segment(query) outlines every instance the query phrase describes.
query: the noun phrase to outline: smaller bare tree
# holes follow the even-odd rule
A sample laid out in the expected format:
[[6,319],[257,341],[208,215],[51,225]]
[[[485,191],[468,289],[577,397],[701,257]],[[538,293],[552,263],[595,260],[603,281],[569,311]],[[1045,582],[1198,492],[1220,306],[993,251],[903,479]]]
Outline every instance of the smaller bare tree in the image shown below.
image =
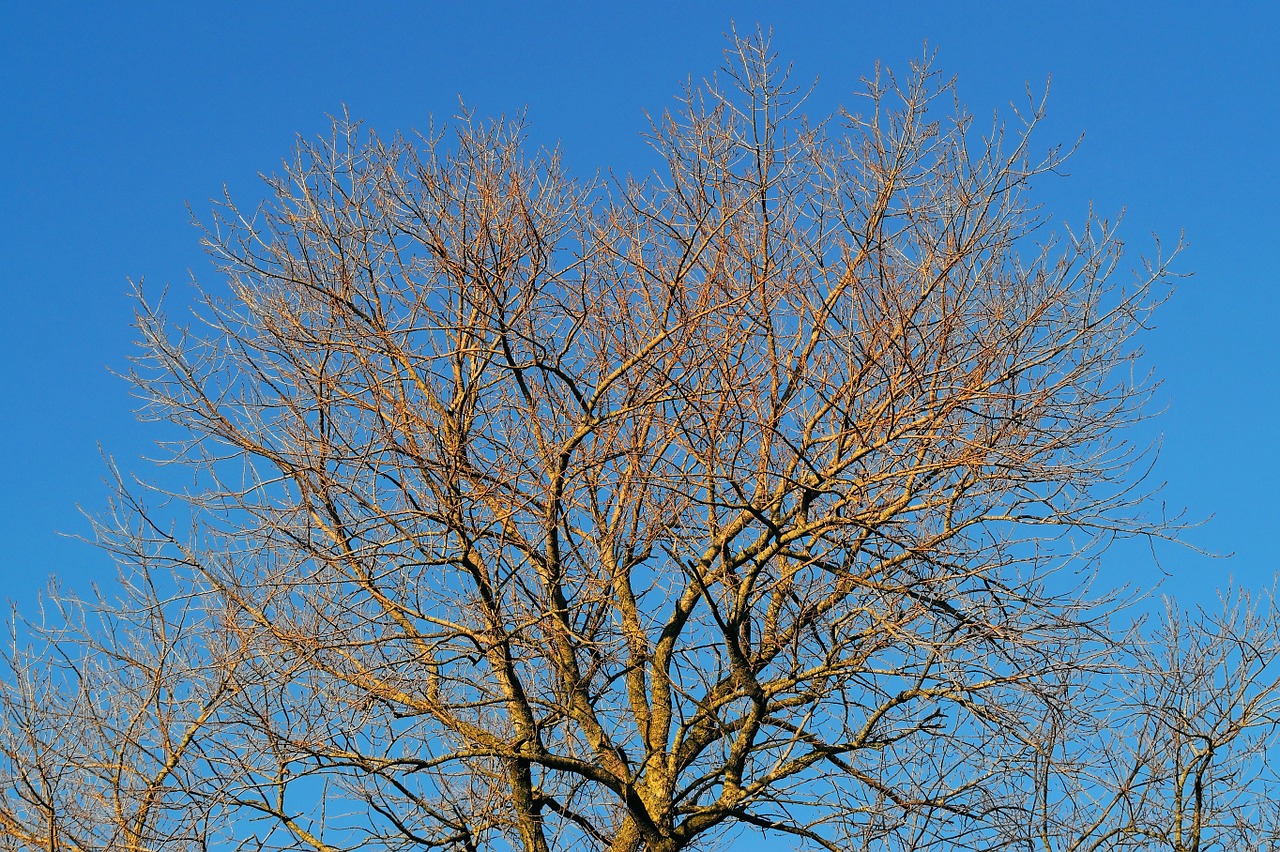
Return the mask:
[[0,682],[0,850],[147,850],[177,845],[202,849],[210,836],[209,805],[221,799],[209,788],[228,781],[211,776],[204,758],[216,714],[237,689],[234,633],[226,631],[217,602],[195,594],[190,586],[175,594],[161,595],[150,574],[151,560],[139,553],[111,596],[80,597],[53,586],[35,620],[13,619]]
[[1100,852],[1104,850],[1164,850],[1186,852],[1280,849],[1280,783],[1274,755],[1280,721],[1280,613],[1276,612],[1274,592],[1255,596],[1235,589],[1224,594],[1217,609],[1187,612],[1169,599],[1154,631],[1137,630],[1122,644],[1116,644],[1114,661],[1098,672],[1078,673],[1070,702],[1048,717],[1037,743],[1034,788],[1037,801],[1025,833],[1028,848],[1050,852]]

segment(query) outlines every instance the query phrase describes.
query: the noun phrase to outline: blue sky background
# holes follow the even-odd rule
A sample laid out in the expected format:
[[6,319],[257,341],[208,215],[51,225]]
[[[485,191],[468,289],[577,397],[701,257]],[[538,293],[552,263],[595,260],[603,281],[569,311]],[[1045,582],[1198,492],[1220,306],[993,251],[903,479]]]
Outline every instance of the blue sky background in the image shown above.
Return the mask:
[[[666,108],[683,81],[717,69],[729,24],[773,26],[775,46],[801,79],[822,78],[810,108],[819,115],[852,93],[877,59],[899,69],[932,45],[972,111],[983,118],[1054,76],[1043,146],[1087,135],[1066,180],[1043,183],[1040,196],[1059,221],[1079,222],[1091,198],[1104,214],[1127,210],[1124,230],[1135,252],[1150,248],[1153,230],[1172,243],[1183,230],[1191,246],[1177,268],[1194,274],[1162,312],[1147,342],[1148,362],[1165,382],[1157,398],[1168,410],[1137,437],[1164,442],[1155,476],[1168,506],[1211,521],[1187,536],[1199,547],[1236,556],[1215,561],[1182,549],[1161,550],[1169,591],[1201,601],[1232,574],[1245,586],[1269,585],[1279,565],[1271,543],[1280,523],[1276,347],[1280,110],[1280,4],[1152,2],[974,3],[475,2],[67,3],[0,0],[0,364],[0,594],[28,607],[53,572],[76,584],[109,579],[113,568],[94,548],[58,534],[88,531],[76,505],[100,510],[108,497],[99,445],[127,470],[143,470],[157,432],[135,422],[128,386],[108,371],[126,369],[133,338],[127,278],[143,278],[182,299],[189,270],[217,289],[185,206],[204,216],[225,184],[243,204],[261,194],[257,172],[275,170],[298,134],[315,135],[343,105],[385,136],[454,115],[460,95],[482,115],[528,110],[534,143],[560,144],[578,174],[646,167],[645,114]],[[1104,563],[1105,581],[1150,583],[1156,575],[1141,548],[1125,547]]]

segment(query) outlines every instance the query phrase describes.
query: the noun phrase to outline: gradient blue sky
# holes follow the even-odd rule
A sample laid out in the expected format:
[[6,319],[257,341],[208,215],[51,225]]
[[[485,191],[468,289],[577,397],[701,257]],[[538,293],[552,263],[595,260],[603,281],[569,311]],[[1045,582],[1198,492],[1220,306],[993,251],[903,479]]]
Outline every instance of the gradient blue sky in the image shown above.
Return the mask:
[[[1165,380],[1157,398],[1168,410],[1138,436],[1164,442],[1156,473],[1168,506],[1211,521],[1188,536],[1198,546],[1236,556],[1214,561],[1181,549],[1161,550],[1170,590],[1198,600],[1233,574],[1245,586],[1268,585],[1280,564],[1271,551],[1280,522],[1276,352],[1280,110],[1280,4],[1272,2],[847,3],[375,2],[72,3],[0,1],[0,280],[4,308],[0,315],[0,595],[28,605],[53,572],[77,584],[108,579],[113,569],[93,548],[58,534],[87,532],[76,505],[99,510],[108,496],[99,444],[126,469],[140,470],[157,432],[135,422],[128,386],[108,372],[126,368],[133,341],[127,277],[170,283],[181,301],[189,270],[217,289],[185,207],[203,216],[225,183],[242,202],[260,194],[257,172],[275,170],[298,134],[315,135],[343,105],[384,135],[454,115],[460,95],[482,115],[527,109],[535,143],[559,143],[578,173],[645,166],[644,113],[663,110],[684,79],[716,70],[729,24],[773,26],[776,47],[802,78],[822,78],[811,108],[820,113],[852,92],[877,59],[902,69],[929,44],[973,111],[982,117],[1053,78],[1044,145],[1087,135],[1066,180],[1043,184],[1041,197],[1059,220],[1080,221],[1091,198],[1104,214],[1127,209],[1124,230],[1135,252],[1151,247],[1151,231],[1172,242],[1182,230],[1191,244],[1178,269],[1194,273],[1159,316],[1146,361]],[[1151,582],[1150,557],[1131,547],[1117,550],[1104,566],[1107,580]]]

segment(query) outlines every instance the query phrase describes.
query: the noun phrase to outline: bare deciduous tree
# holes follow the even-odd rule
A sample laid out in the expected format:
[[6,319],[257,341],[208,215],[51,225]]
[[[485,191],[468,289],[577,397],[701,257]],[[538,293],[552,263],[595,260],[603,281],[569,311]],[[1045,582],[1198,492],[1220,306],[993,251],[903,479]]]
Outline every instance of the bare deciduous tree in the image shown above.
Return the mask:
[[[764,39],[735,40],[721,79],[691,90],[651,131],[664,168],[647,180],[577,184],[554,152],[526,153],[521,125],[461,119],[453,136],[384,141],[340,120],[331,138],[302,144],[264,207],[251,215],[228,203],[205,231],[227,287],[203,297],[197,322],[178,328],[144,298],[139,316],[144,352],[136,378],[148,415],[179,428],[173,459],[195,477],[176,502],[191,509],[193,533],[122,487],[120,520],[100,529],[130,579],[121,598],[65,613],[30,650],[15,636],[6,696],[0,845],[13,849],[159,849],[167,842],[257,848],[680,850],[743,830],[771,832],[820,849],[1034,847],[1027,825],[1049,821],[1047,791],[1084,783],[1045,731],[1070,716],[1083,674],[1106,670],[1105,604],[1065,582],[1060,568],[1094,559],[1116,535],[1163,535],[1164,522],[1146,520],[1136,455],[1119,431],[1141,415],[1148,390],[1133,376],[1134,338],[1168,278],[1162,261],[1123,275],[1114,227],[1096,217],[1057,237],[1027,197],[1031,182],[1060,165],[1060,151],[1034,156],[1028,139],[1042,115],[1039,102],[981,134],[928,64],[869,80],[861,109],[812,124]],[[1187,716],[1183,744],[1145,751],[1161,734],[1128,744],[1145,780],[1165,757],[1194,775],[1199,733]],[[1162,682],[1152,681],[1143,719],[1160,722]],[[1084,825],[1054,797],[1055,826]]]
[[174,845],[196,848],[209,836],[208,809],[217,779],[202,777],[209,727],[236,688],[234,633],[221,629],[214,600],[176,600],[161,596],[144,570],[125,578],[120,601],[110,602],[101,597],[85,600],[56,590],[50,604],[57,611],[44,613],[32,644],[15,629],[5,656],[0,738],[0,848],[28,850],[153,850]]
[[1223,595],[1220,612],[1201,610],[1192,617],[1169,601],[1156,629],[1127,644],[1125,656],[1103,678],[1082,676],[1071,693],[1077,706],[1066,713],[1054,713],[1040,731],[1033,783],[1038,802],[1028,823],[1026,849],[1089,852],[1096,850],[1165,850],[1183,852],[1210,850],[1272,850],[1280,847],[1277,776],[1271,760],[1280,719],[1280,624],[1272,594],[1254,597],[1238,592]]

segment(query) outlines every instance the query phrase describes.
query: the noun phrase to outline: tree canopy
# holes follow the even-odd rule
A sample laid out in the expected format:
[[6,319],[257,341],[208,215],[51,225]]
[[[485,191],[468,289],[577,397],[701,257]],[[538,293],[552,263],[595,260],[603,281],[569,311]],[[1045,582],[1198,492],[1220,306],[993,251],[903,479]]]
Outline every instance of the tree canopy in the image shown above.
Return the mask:
[[1277,721],[1271,658],[1280,642],[1266,598],[1228,593],[1222,616],[1169,614],[1158,631],[1126,629],[1116,593],[1078,583],[1118,536],[1170,536],[1177,530],[1149,507],[1145,462],[1123,429],[1144,415],[1150,385],[1136,366],[1139,333],[1171,281],[1165,257],[1126,271],[1115,225],[1092,215],[1072,230],[1055,230],[1031,192],[1066,152],[1034,143],[1042,100],[986,127],[958,106],[953,84],[923,61],[903,77],[877,70],[858,105],[816,122],[764,37],[734,38],[719,76],[690,89],[649,131],[662,167],[649,177],[575,181],[558,151],[529,150],[522,124],[462,117],[444,134],[383,139],[342,118],[326,138],[303,142],[256,212],[228,203],[205,225],[205,242],[221,273],[189,324],[176,324],[140,291],[137,385],[146,417],[169,423],[171,459],[190,485],[165,489],[121,481],[114,512],[99,520],[100,540],[121,565],[121,586],[91,597],[56,592],[42,617],[15,624],[0,734],[0,849],[593,849],[674,852],[761,830],[801,849],[1249,849],[1268,829],[1265,727]]

